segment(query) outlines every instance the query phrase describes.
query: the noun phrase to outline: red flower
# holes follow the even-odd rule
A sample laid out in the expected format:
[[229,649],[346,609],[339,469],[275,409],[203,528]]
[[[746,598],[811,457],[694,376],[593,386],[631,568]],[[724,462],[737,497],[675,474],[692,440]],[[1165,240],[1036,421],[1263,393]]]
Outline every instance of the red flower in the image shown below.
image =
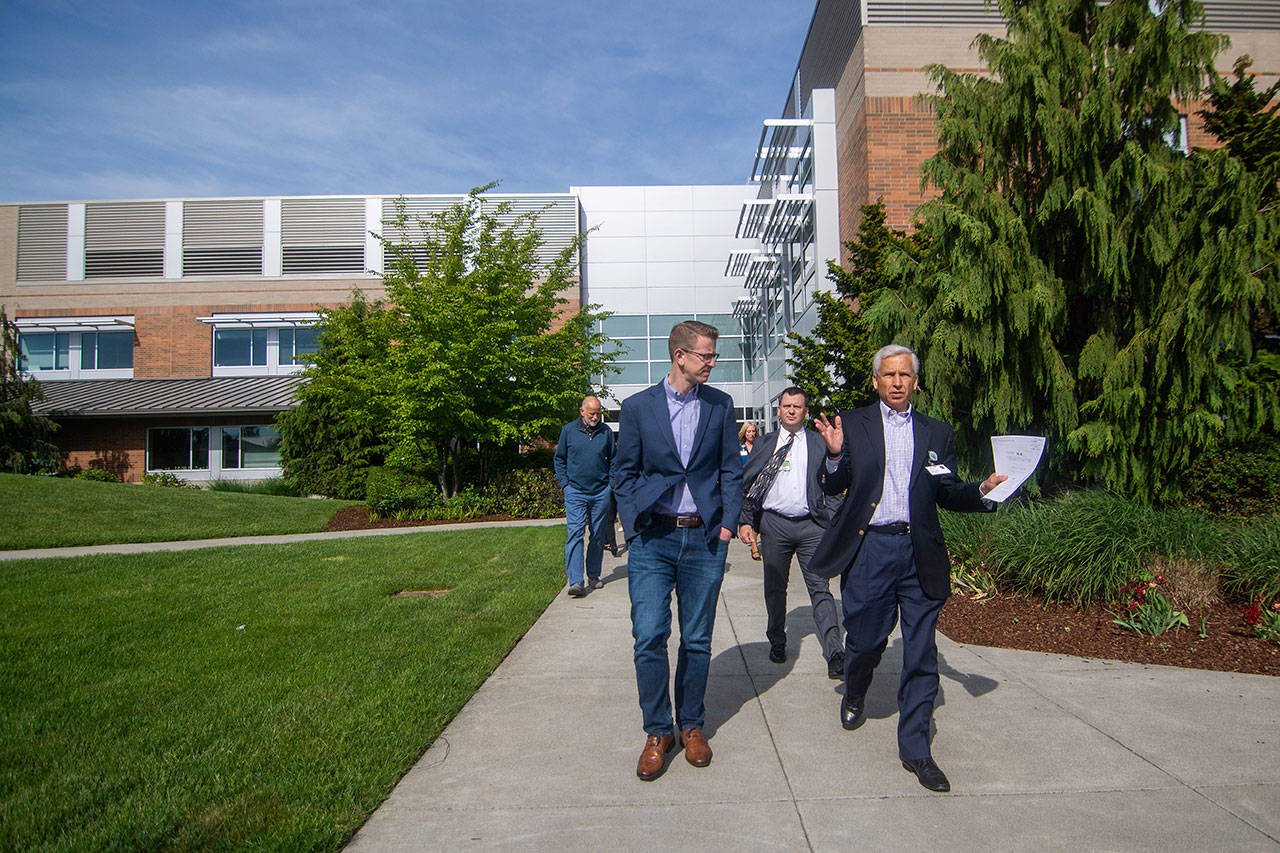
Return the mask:
[[1261,622],[1262,614],[1260,606],[1256,604],[1247,607],[1242,610],[1242,616],[1249,625],[1256,625]]
[[1128,605],[1128,612],[1131,613],[1135,612],[1139,607],[1138,602],[1131,600]]
[[1157,575],[1155,579],[1155,580],[1158,584],[1162,584],[1165,582],[1165,578],[1161,575]]

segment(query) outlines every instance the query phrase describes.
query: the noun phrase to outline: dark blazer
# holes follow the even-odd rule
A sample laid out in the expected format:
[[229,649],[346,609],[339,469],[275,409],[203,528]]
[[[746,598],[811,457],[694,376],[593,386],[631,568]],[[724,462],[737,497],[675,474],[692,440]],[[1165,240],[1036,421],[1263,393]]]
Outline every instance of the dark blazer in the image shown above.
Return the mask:
[[[817,432],[806,428],[802,433],[807,445],[807,488],[806,492],[810,515],[820,527],[827,527],[840,501],[824,492],[821,482],[827,450],[825,442]],[[775,431],[756,440],[743,471],[743,487],[744,503],[739,516],[739,525],[749,525],[759,531],[761,510],[757,507],[754,512],[746,503],[745,496],[777,448],[775,440],[780,431]]]
[[743,466],[739,452],[737,416],[730,395],[704,384],[698,391],[699,419],[687,468],[680,461],[672,432],[663,384],[658,383],[623,400],[612,484],[620,521],[627,541],[648,527],[659,499],[675,485],[687,482],[708,539],[718,538],[721,525],[734,532],[742,500],[741,479]]
[[[955,473],[954,433],[950,426],[913,410],[912,419],[914,443],[913,462],[908,492],[912,546],[921,586],[926,596],[940,601],[950,594],[950,563],[937,513],[938,506],[954,511],[993,511],[982,498],[978,482],[964,483]],[[842,454],[835,471],[828,474],[824,462],[821,482],[826,493],[848,492],[810,563],[810,570],[823,577],[837,577],[851,566],[865,537],[865,530],[882,495],[885,466],[885,447],[880,402],[865,407],[840,412],[844,440]],[[944,464],[952,473],[936,475],[926,472],[926,466]]]

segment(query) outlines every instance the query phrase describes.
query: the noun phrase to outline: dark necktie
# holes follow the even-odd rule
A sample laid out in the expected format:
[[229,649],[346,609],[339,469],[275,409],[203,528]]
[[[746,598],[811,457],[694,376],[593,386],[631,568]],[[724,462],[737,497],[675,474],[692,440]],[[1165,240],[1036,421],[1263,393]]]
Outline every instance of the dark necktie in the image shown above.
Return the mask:
[[787,441],[778,448],[753,483],[747,495],[747,500],[758,506],[771,487],[795,439],[795,433],[789,433]]

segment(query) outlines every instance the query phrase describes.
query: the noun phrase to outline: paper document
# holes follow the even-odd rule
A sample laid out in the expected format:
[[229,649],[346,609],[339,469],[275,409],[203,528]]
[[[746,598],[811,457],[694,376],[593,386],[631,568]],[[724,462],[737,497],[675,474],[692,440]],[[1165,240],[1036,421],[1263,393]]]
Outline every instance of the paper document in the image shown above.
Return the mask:
[[1035,470],[1042,456],[1047,438],[1039,436],[1007,435],[1005,436],[992,436],[991,441],[994,458],[995,473],[1008,476],[1007,480],[994,487],[985,497],[996,502],[1002,502],[1012,495],[1030,476]]

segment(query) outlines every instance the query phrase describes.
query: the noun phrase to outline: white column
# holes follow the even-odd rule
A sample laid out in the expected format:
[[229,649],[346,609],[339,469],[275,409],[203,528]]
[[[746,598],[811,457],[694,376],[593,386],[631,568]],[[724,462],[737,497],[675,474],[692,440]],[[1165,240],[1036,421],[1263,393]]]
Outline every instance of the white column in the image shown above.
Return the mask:
[[165,201],[165,228],[163,266],[163,277],[170,279],[182,278],[182,255],[183,201]]
[[[835,89],[814,89],[809,100],[813,123],[813,186],[815,225],[815,253],[820,271],[825,269],[825,259],[840,261],[837,141],[835,121]],[[831,284],[823,276],[824,285],[828,290]]]
[[263,268],[261,273],[265,276],[282,276],[282,245],[281,241],[282,223],[282,207],[280,198],[269,198],[264,200]]
[[381,241],[382,231],[382,198],[367,197],[365,201],[365,268],[368,272],[381,275],[384,270],[384,254]]
[[85,229],[86,205],[82,203],[69,203],[67,209],[66,281],[81,281],[85,279]]

